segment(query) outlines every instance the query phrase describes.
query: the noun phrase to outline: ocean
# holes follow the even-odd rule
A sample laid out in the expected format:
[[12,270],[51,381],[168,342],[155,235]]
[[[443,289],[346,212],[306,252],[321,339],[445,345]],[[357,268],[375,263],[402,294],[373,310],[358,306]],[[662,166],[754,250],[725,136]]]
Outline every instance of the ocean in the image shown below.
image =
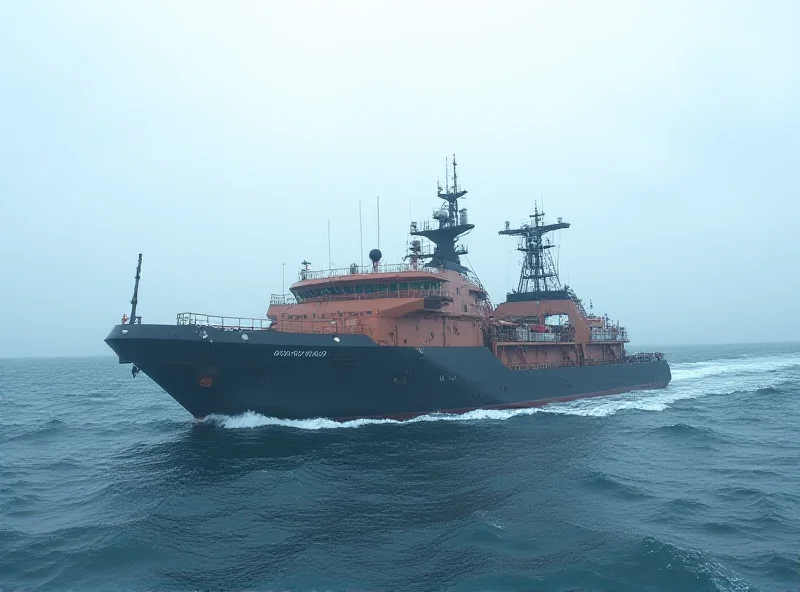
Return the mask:
[[800,344],[661,348],[672,365],[673,383],[666,389],[554,405],[537,410],[473,412],[465,416],[429,416],[408,421],[281,421],[252,414],[195,421],[142,373],[135,377],[113,357],[62,359],[0,359],[0,591],[288,590],[297,591],[798,591],[800,580]]

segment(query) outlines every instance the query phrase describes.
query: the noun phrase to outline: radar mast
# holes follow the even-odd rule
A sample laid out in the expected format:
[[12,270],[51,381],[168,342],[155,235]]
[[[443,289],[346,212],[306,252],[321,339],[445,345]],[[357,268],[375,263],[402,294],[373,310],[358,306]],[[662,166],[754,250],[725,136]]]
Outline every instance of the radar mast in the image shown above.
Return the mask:
[[557,230],[569,228],[571,224],[563,222],[561,218],[554,224],[543,224],[544,212],[540,213],[536,204],[534,213],[530,215],[531,223],[525,224],[517,228],[510,228],[510,223],[506,221],[504,230],[499,231],[500,235],[519,236],[518,250],[524,253],[524,257],[517,292],[509,295],[509,300],[533,300],[563,298],[567,295],[568,288],[561,286],[557,270],[549,251],[554,245],[548,240],[544,240],[545,235]]
[[438,223],[438,227],[432,226],[429,221],[424,221],[419,229],[417,222],[411,222],[410,234],[427,238],[435,244],[434,253],[425,253],[417,241],[412,242],[412,256],[414,260],[424,258],[431,259],[425,266],[438,267],[460,271],[467,271],[467,268],[461,265],[459,256],[467,254],[467,248],[456,244],[457,238],[473,229],[474,225],[468,223],[467,208],[459,209],[458,200],[466,195],[467,191],[460,188],[458,184],[457,165],[455,155],[453,155],[452,168],[452,185],[449,185],[449,172],[446,168],[445,188],[437,184],[437,196],[445,202],[441,207],[433,212],[433,219]]

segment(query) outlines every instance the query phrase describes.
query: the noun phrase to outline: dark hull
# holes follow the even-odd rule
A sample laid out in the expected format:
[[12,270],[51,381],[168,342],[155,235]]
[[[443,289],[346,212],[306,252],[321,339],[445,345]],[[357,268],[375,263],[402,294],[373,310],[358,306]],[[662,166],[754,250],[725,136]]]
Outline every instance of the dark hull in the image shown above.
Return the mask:
[[434,412],[460,413],[479,408],[497,409],[539,406],[549,403],[667,386],[672,376],[667,361],[660,361],[515,371],[509,370],[485,347],[429,347],[423,348],[378,346],[364,335],[340,335],[338,343],[332,335],[295,334],[266,331],[223,331],[206,327],[178,325],[123,325],[115,327],[105,340],[124,363],[133,363],[198,419],[213,414],[235,415],[250,411],[268,416],[290,419],[325,417],[340,420],[369,417],[407,418]]

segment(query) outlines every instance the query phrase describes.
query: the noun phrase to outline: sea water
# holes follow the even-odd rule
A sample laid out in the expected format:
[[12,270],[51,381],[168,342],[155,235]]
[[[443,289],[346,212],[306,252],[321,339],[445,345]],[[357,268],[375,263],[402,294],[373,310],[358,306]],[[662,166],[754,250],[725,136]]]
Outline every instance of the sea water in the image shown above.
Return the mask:
[[493,590],[621,591],[800,590],[800,345],[664,347],[674,376],[669,388],[516,411],[475,411],[462,416],[426,416],[403,422],[363,420],[339,424],[326,419],[286,421],[249,413],[234,417],[214,416],[199,424],[142,373],[135,377],[114,358],[0,360],[0,590],[106,591],[119,590],[343,590],[452,591]]

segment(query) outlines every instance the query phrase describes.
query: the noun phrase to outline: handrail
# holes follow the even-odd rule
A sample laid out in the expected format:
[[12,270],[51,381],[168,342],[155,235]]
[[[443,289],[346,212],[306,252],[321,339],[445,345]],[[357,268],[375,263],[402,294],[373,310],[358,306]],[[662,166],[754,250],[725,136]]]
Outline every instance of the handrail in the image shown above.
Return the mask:
[[177,325],[207,326],[227,330],[240,330],[244,329],[261,331],[271,329],[271,322],[269,319],[257,318],[235,317],[227,317],[197,313],[187,312],[177,314]]
[[596,342],[611,341],[620,341],[625,342],[629,341],[627,331],[624,327],[607,326],[605,327],[590,327],[590,341]]
[[298,299],[293,295],[272,294],[270,298],[270,305],[296,305],[302,303],[341,301],[368,300],[387,298],[440,298],[453,301],[453,293],[448,291],[440,290],[393,290],[391,291],[380,291],[368,293],[361,293],[341,294],[333,293],[317,296]]
[[318,320],[290,320],[282,319],[272,322],[268,319],[237,317],[226,317],[187,312],[177,314],[177,325],[205,326],[225,330],[281,331],[286,332],[324,334],[364,334],[369,332],[369,326],[354,319],[342,319],[326,321]]
[[440,290],[394,290],[392,291],[382,291],[367,293],[339,294],[328,294],[300,299],[300,303],[315,302],[367,300],[390,298],[438,298],[453,301],[453,293],[448,291]]
[[[626,356],[622,358],[612,359],[596,359],[588,358],[584,360],[583,366],[619,365],[630,363],[644,363],[648,362],[659,361],[663,359],[663,354],[656,352],[657,353],[636,354],[632,356]],[[560,367],[570,367],[578,365],[573,361],[564,361],[564,362],[532,364],[514,364],[507,366],[511,370],[527,370]]]
[[356,319],[342,319],[326,321],[314,320],[293,320],[279,319],[271,327],[278,332],[322,334],[365,334],[369,332],[369,326],[360,322],[352,322]]
[[565,362],[547,363],[541,363],[537,364],[533,363],[527,364],[514,364],[507,366],[511,370],[521,370],[544,369],[549,368],[572,367],[576,365],[575,363],[570,361]]
[[532,331],[523,326],[505,327],[498,327],[494,326],[490,329],[489,334],[493,341],[498,342],[504,341],[512,343],[519,342],[552,342],[567,343],[575,341],[575,332],[574,327],[558,326],[549,326],[550,331],[544,332]]
[[425,267],[421,265],[416,265],[401,263],[399,264],[380,264],[376,267],[368,266],[361,266],[353,265],[347,268],[342,268],[322,270],[301,270],[298,275],[299,281],[302,281],[361,274],[381,274],[398,273],[412,271],[436,275],[442,272],[442,268]]
[[298,302],[294,295],[290,294],[272,294],[270,298],[270,305],[294,305],[298,303]]

